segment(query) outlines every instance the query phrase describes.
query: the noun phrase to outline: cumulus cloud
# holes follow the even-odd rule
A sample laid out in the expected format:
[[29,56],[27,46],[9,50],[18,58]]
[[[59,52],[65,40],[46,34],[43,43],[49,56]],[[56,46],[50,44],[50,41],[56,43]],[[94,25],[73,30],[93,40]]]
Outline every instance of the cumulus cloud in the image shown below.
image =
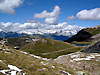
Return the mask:
[[31,20],[27,20],[24,22],[29,23],[39,23],[41,21]]
[[94,8],[96,9],[87,10],[83,10],[79,12],[78,12],[76,16],[81,20],[100,20],[100,8]]
[[73,35],[77,33],[77,31],[78,31],[82,28],[76,25],[72,25],[74,26],[68,24],[67,22],[60,23],[56,25],[43,24],[39,22],[35,23],[37,22],[33,23],[23,23],[25,24],[18,23],[6,22],[8,23],[1,22],[0,25],[0,31],[3,30],[1,31],[10,32],[16,32],[20,33],[35,34],[41,34],[42,35],[46,33],[51,33],[52,34],[57,33],[61,35],[68,35],[66,36],[71,35]]
[[41,13],[35,14],[34,17],[37,18],[44,18],[44,22],[43,23],[39,21],[31,20],[26,20],[25,23],[21,24],[22,23],[14,23],[10,22],[4,23],[5,22],[0,22],[0,31],[11,32],[25,33],[30,34],[41,34],[42,35],[46,33],[47,35],[49,33],[54,34],[55,33],[60,35],[64,35],[68,36],[76,34],[76,33],[82,28],[76,25],[70,25],[66,22],[61,23],[57,23],[59,12],[60,14],[60,10],[59,6],[55,6],[54,10],[51,12],[47,12],[46,10]]
[[34,15],[34,18],[49,18],[54,17],[58,17],[58,16],[60,12],[60,7],[59,6],[55,6],[54,10],[51,12],[47,12],[45,9],[42,13],[38,13]]
[[35,14],[34,17],[35,18],[40,18],[40,19],[44,18],[45,19],[45,23],[50,24],[57,24],[58,18],[58,16],[60,12],[60,7],[59,6],[55,6],[54,10],[51,12],[47,12],[45,9],[43,12]]
[[73,15],[72,16],[68,16],[67,19],[68,20],[74,20],[75,18]]
[[50,24],[55,24],[56,25],[58,21],[58,19],[56,18],[46,18],[45,21],[45,23]]
[[0,24],[1,28],[0,29],[6,32],[17,32],[26,30],[30,29],[28,30],[33,29],[38,29],[38,28],[40,25],[40,23],[25,23],[23,24],[19,23],[15,23],[9,22],[5,23],[1,22]]
[[12,14],[16,13],[15,12],[14,8],[19,7],[23,2],[23,0],[0,0],[0,12]]

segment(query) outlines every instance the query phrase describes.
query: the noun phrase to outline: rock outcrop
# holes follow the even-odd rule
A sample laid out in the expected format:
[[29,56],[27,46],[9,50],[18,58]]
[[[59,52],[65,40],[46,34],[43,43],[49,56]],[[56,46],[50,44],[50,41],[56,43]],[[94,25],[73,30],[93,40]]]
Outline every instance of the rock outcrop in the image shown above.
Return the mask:
[[98,42],[84,50],[82,50],[82,52],[89,53],[100,53],[100,41],[98,41]]

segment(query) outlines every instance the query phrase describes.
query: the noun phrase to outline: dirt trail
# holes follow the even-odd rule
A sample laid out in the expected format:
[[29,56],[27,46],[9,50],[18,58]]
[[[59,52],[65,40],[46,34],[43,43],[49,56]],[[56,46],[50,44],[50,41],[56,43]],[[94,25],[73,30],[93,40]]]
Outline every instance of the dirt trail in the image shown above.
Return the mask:
[[79,46],[76,46],[76,47],[64,49],[52,52],[44,53],[42,53],[42,55],[46,55],[56,53],[61,52],[67,50],[74,49],[72,48],[77,48]]

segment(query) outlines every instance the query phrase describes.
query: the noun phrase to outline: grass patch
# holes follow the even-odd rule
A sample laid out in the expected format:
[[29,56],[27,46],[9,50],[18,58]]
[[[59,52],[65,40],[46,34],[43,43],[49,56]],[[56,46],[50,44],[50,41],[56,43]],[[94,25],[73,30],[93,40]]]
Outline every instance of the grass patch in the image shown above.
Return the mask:
[[21,47],[25,45],[26,43],[27,45],[26,39],[16,38],[7,38],[7,42],[6,45],[11,47],[20,46]]
[[92,35],[95,35],[100,33],[100,27],[96,28],[87,28],[84,30],[88,32]]
[[[2,62],[0,62],[0,70],[4,69],[8,69],[8,67],[6,63]],[[1,74],[0,73],[0,75],[1,75]]]
[[[34,43],[30,43],[22,47],[21,50],[31,53],[31,54],[40,55],[41,56],[42,53],[49,53],[50,52],[60,51],[60,50],[66,49],[66,52],[64,52],[63,53],[62,52],[61,53],[60,52],[52,56],[52,55],[48,55],[48,58],[52,57],[53,58],[57,57],[58,55],[67,54],[67,53],[72,53],[72,52],[75,52],[79,50],[73,49],[73,50],[67,50],[68,48],[74,48],[75,46],[69,43],[66,42],[61,42],[62,41],[50,40],[50,39],[42,39]],[[51,56],[49,57],[49,56]],[[80,50],[80,49],[79,49]]]
[[[1,68],[0,69],[4,70],[2,69],[7,69],[7,66],[8,64],[16,66],[21,69],[22,69],[25,74],[26,71],[26,75],[60,75],[56,73],[58,72],[57,71],[61,70],[65,70],[65,71],[70,73],[73,74],[74,74],[71,70],[67,70],[63,65],[60,65],[51,61],[51,62],[40,60],[42,59],[37,59],[33,57],[32,57],[28,54],[24,54],[19,51],[17,51],[12,49],[11,48],[10,53],[6,53],[2,51],[0,51],[0,60],[4,61],[2,62],[4,63],[0,63],[0,67],[3,67]],[[42,65],[41,62],[45,62],[49,64],[47,65]],[[54,68],[52,68],[52,65],[56,67]],[[60,69],[61,66],[63,69]],[[2,74],[0,73],[0,75],[4,75]],[[46,69],[43,69],[44,68]]]
[[82,48],[83,47],[78,47],[76,48],[67,50],[60,52],[49,54],[45,55],[41,55],[40,53],[40,56],[47,58],[56,58],[61,55],[64,55],[76,52],[81,50]]

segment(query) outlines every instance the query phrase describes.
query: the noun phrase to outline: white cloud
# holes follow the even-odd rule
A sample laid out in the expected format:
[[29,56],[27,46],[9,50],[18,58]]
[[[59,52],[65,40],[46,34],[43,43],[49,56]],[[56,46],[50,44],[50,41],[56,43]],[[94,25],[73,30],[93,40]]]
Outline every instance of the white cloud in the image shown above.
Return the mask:
[[0,25],[0,32],[1,30],[7,32],[12,32],[10,31],[15,32],[21,33],[34,34],[40,34],[49,33],[54,34],[52,33],[57,33],[61,35],[69,35],[76,34],[78,30],[79,31],[80,29],[82,28],[76,25],[72,25],[74,26],[70,25],[69,26],[67,22],[60,23],[56,25],[43,24],[39,22],[37,23],[23,23],[25,24],[17,23],[13,23],[9,22],[5,23],[1,22]]
[[45,9],[42,13],[38,13],[34,15],[34,18],[41,18],[39,19],[44,18],[45,19],[45,23],[50,24],[57,24],[58,18],[58,16],[60,12],[60,7],[59,6],[55,6],[54,10],[51,12],[47,12]]
[[14,8],[19,7],[23,2],[23,0],[0,0],[0,12],[12,14],[16,13],[15,12]]
[[34,34],[43,34],[48,33],[46,34],[51,33],[51,34],[58,33],[60,35],[68,35],[66,36],[71,35],[73,35],[77,33],[77,31],[78,31],[82,28],[76,25],[70,25],[66,22],[61,23],[57,23],[58,19],[58,16],[60,12],[60,10],[59,6],[55,6],[54,10],[52,12],[48,13],[47,11],[43,11],[43,12],[39,14],[35,14],[34,17],[37,18],[44,18],[44,20],[45,18],[44,23],[39,22],[41,21],[30,20],[26,20],[26,22],[22,24],[21,23],[17,23],[7,22],[8,23],[1,22],[0,25],[0,32],[1,30],[7,32],[12,32],[10,31],[15,32],[21,33]]
[[67,19],[68,20],[74,20],[75,18],[73,15],[72,16],[68,16]]
[[39,23],[41,21],[29,20],[24,21],[27,23]]
[[57,18],[46,18],[45,21],[45,23],[50,24],[57,24],[58,21]]
[[84,20],[100,20],[100,8],[94,8],[96,9],[87,10],[83,10],[77,13],[77,15],[76,15],[79,19]]
[[60,7],[59,6],[55,6],[54,10],[51,12],[47,12],[45,9],[42,13],[38,13],[34,15],[34,18],[47,18],[58,17],[58,16],[60,12]]

